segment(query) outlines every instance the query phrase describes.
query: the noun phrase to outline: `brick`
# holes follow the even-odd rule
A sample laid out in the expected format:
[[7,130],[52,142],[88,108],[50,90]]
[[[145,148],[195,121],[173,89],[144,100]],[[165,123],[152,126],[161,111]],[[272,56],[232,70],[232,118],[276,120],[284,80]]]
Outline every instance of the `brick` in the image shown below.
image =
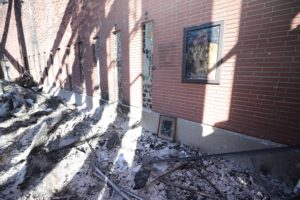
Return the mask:
[[[83,92],[89,95],[96,95],[95,87],[97,82],[97,77],[91,43],[95,34],[100,39],[101,90],[105,93],[109,93],[112,101],[115,97],[115,67],[114,24],[121,31],[122,65],[122,72],[121,77],[125,100],[132,105],[141,106],[142,101],[141,94],[141,58],[142,40],[141,23],[145,18],[144,13],[148,11],[148,19],[153,20],[154,28],[154,48],[153,62],[157,68],[153,73],[153,110],[162,113],[198,122],[202,122],[245,134],[268,139],[289,144],[296,144],[299,138],[296,133],[300,132],[300,127],[294,128],[289,128],[299,120],[300,106],[299,94],[300,60],[299,31],[290,28],[296,26],[299,20],[293,19],[300,9],[299,2],[293,1],[271,0],[262,0],[242,1],[232,0],[224,2],[218,1],[161,1],[157,0],[145,1],[126,0],[122,1],[91,1],[89,6],[82,6],[74,1],[53,1],[53,4],[37,2],[31,5],[32,14],[36,24],[36,41],[43,52],[47,52],[45,64],[49,69],[49,81],[57,77],[57,85],[62,81],[68,81],[65,68],[59,75],[59,63],[69,64],[74,86],[80,87],[78,51],[77,46],[80,35],[84,47],[85,88]],[[224,20],[223,46],[222,55],[224,62],[221,66],[221,83],[216,85],[181,82],[183,28],[199,25],[217,20]],[[25,42],[28,47],[29,63],[34,73],[34,55],[37,68],[38,52],[31,52],[32,46],[30,34],[31,24],[28,14],[28,4],[24,4],[24,15],[22,20],[24,28]],[[6,47],[9,52],[15,52],[17,60],[21,60],[18,41],[15,40],[17,32],[11,25]],[[52,24],[48,25],[46,8],[53,13]],[[64,54],[66,45],[72,45],[70,54],[67,59]],[[55,62],[51,66],[48,53],[53,50]],[[60,46],[60,59],[56,51]],[[218,122],[228,118],[228,120],[218,124]],[[64,83],[63,87],[67,88],[68,84]],[[4,32],[1,28],[0,35]],[[137,98],[130,99],[133,95]],[[52,68],[54,73],[52,78]]]

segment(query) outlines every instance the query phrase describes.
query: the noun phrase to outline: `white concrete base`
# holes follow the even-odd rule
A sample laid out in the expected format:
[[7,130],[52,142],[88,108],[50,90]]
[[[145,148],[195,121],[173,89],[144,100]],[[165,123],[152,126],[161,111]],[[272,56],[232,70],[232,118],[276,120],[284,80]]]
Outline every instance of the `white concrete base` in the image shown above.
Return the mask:
[[187,145],[201,148],[204,152],[213,153],[217,153],[235,151],[248,150],[266,148],[283,146],[283,145],[276,143],[253,137],[248,136],[230,131],[199,123],[193,122],[179,118],[177,121],[177,131],[176,140],[182,143]]
[[[247,150],[265,148],[285,146],[280,144],[269,141],[248,136],[230,131],[203,124],[190,121],[185,119],[177,118],[177,123],[176,130],[175,141],[186,145],[200,148],[203,152],[210,153],[216,153]],[[158,131],[158,127],[160,114],[155,112],[147,111],[143,111],[143,127],[148,130],[157,133]]]

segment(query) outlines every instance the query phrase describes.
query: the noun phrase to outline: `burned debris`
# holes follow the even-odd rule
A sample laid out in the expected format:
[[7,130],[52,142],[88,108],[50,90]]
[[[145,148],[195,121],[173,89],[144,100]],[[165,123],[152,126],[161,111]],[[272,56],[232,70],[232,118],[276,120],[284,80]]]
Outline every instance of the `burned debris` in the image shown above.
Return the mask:
[[30,73],[28,72],[23,73],[20,77],[18,77],[15,81],[16,83],[21,86],[25,88],[30,88],[39,86],[38,85],[38,83],[34,81],[34,80]]
[[37,90],[33,90],[33,88],[35,89],[37,85],[34,81],[31,75],[25,73],[14,82],[1,81],[1,88],[0,93],[1,97],[0,102],[0,115],[1,121],[5,120],[7,118],[11,117],[15,117],[15,115],[28,113],[29,109],[33,106],[34,106],[37,101],[38,98],[41,99],[44,97],[42,95],[37,93],[39,91]]
[[[66,105],[60,97],[50,97],[37,90],[31,89],[35,86],[26,75],[24,81],[19,79],[20,85],[15,82],[1,82],[2,92],[1,96],[0,153],[0,199],[7,199],[141,199],[267,199],[283,199],[289,197],[295,197],[299,192],[299,186],[295,187],[268,175],[248,169],[233,161],[223,159],[226,154],[206,155],[199,150],[158,138],[157,133],[152,133],[143,128],[140,120],[134,120],[127,117],[121,109],[113,113],[106,106],[93,110]],[[238,154],[246,154],[244,151]]]
[[[300,148],[292,147],[252,150],[258,148],[300,144],[300,0],[282,1],[278,0],[212,1],[197,0],[189,1],[108,1],[58,1],[16,1],[1,0],[0,41],[0,199],[114,199],[179,199],[300,199]],[[281,171],[282,179],[275,175],[277,170]],[[69,105],[72,101],[79,105]],[[196,145],[190,147],[181,144]]]

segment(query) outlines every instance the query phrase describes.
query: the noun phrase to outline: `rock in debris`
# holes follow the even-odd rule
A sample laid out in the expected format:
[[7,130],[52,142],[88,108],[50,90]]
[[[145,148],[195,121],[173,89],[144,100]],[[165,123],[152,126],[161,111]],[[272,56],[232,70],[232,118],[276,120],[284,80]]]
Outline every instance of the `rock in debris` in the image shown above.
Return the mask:
[[119,141],[119,137],[117,133],[115,131],[110,137],[107,142],[106,145],[107,149],[110,150],[115,147],[115,146],[118,142]]
[[50,98],[45,101],[45,104],[47,108],[52,108],[50,109],[56,110],[59,106],[60,104],[64,105],[64,102],[62,98],[58,96],[51,96]]
[[160,162],[162,163],[155,163],[153,164],[153,168],[162,173],[165,172],[166,172],[167,168],[168,168],[168,164],[164,162]]
[[36,92],[42,92],[43,88],[43,86],[34,86],[36,87],[31,87],[32,90]]
[[27,91],[23,93],[24,99],[31,99],[35,102],[37,99],[36,93],[31,91],[32,90],[27,90]]
[[147,182],[151,171],[148,169],[146,169],[142,167],[140,169],[135,175],[134,179],[135,185],[133,189],[137,190],[143,188],[146,184]]
[[20,107],[25,104],[25,101],[21,94],[17,93],[19,92],[14,92],[16,93],[12,96],[13,102],[12,100],[13,104],[13,108],[15,109]]
[[15,82],[19,85],[26,88],[29,88],[38,86],[37,81],[36,83],[30,73],[26,72],[24,72],[21,76],[16,79]]
[[25,103],[26,102],[28,106],[32,107],[34,105],[34,101],[31,99],[25,99]]
[[209,165],[211,166],[207,167],[207,171],[209,171],[213,173],[217,173],[218,171],[218,170],[215,165]]
[[3,117],[3,118],[8,116],[9,114],[9,104],[7,103],[3,103],[5,104],[0,105],[0,118]]

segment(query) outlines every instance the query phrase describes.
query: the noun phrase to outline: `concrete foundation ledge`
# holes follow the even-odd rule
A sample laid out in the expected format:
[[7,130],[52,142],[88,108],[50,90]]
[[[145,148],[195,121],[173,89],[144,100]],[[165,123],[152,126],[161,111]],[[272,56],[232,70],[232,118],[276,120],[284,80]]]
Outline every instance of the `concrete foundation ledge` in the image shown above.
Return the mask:
[[[175,141],[186,145],[201,148],[201,150],[207,153],[218,153],[234,151],[239,151],[257,149],[276,147],[281,147],[286,145],[284,145],[265,140],[222,129],[207,125],[190,121],[185,119],[177,118],[176,130]],[[149,131],[157,133],[158,132],[158,128],[160,113],[150,111],[146,110],[143,110],[143,127],[149,130]]]
[[204,152],[211,153],[218,153],[234,151],[239,151],[246,150],[267,148],[274,147],[280,147],[284,145],[261,139],[249,136],[226,130],[203,124],[194,122],[188,120],[177,118],[177,131],[176,140],[180,142],[189,146],[200,147]]

